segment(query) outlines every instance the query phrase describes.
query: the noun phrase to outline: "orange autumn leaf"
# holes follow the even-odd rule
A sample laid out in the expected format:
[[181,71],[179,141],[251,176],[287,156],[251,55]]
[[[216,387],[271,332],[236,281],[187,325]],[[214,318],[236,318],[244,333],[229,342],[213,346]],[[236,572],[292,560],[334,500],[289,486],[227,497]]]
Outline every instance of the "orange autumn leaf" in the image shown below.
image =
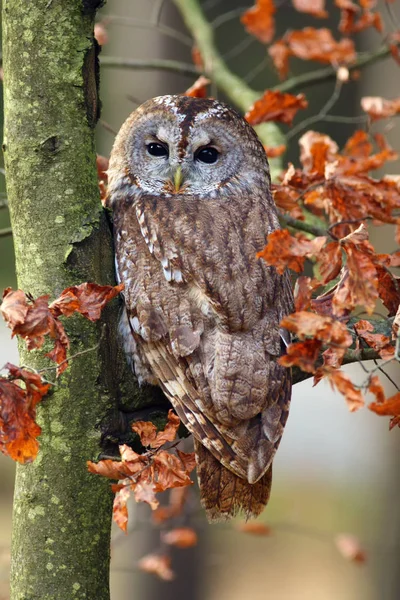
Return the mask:
[[290,50],[284,41],[279,40],[267,48],[270,56],[281,80],[285,79],[287,77],[289,69],[289,59],[292,54]]
[[325,373],[333,389],[337,389],[345,398],[350,412],[355,412],[364,406],[364,400],[361,391],[355,387],[349,376],[342,371],[337,369],[329,370]]
[[236,524],[235,527],[238,531],[252,535],[259,536],[264,536],[262,537],[270,536],[272,532],[271,528],[267,525],[263,523],[255,521],[248,521],[246,522],[241,522]]
[[295,237],[291,236],[286,229],[275,231],[268,235],[267,244],[263,250],[257,254],[257,258],[263,258],[268,265],[272,265],[276,267],[278,273],[282,274],[287,267],[299,273],[303,270],[305,259],[313,256],[319,252],[326,241],[326,237],[316,237],[311,241],[303,236]]
[[113,518],[115,522],[120,528],[123,531],[127,534],[128,516],[127,502],[130,496],[130,491],[128,487],[124,487],[116,493],[114,498],[113,507]]
[[167,520],[177,516],[181,514],[187,498],[188,496],[188,487],[183,487],[179,488],[172,488],[169,493],[169,504],[167,505],[160,506],[152,512],[153,521],[158,524],[165,522]]
[[199,71],[203,71],[204,69],[204,62],[199,49],[196,45],[192,47],[191,55],[193,63],[198,69]]
[[154,574],[164,581],[171,581],[175,578],[175,574],[170,567],[171,563],[171,559],[168,555],[154,554],[148,554],[138,561],[138,568],[142,571],[149,573]]
[[338,149],[337,145],[328,135],[309,130],[299,139],[300,153],[300,160],[303,166],[304,172],[311,175],[324,176],[327,163],[335,162]]
[[342,314],[343,310],[359,306],[363,306],[370,315],[375,309],[376,302],[379,296],[378,291],[378,282],[377,271],[374,262],[364,247],[350,243],[343,244],[347,257],[348,277],[337,291],[333,299],[333,304],[336,314]]
[[282,327],[296,334],[300,340],[304,339],[309,336],[328,344],[334,344],[346,348],[350,347],[353,342],[353,338],[347,329],[346,325],[327,316],[322,316],[312,312],[306,311],[301,311],[290,314],[283,318],[280,324]]
[[307,108],[308,104],[304,94],[293,95],[288,93],[282,93],[278,91],[267,90],[261,98],[259,98],[245,115],[245,119],[253,126],[266,122],[273,121],[280,122],[291,125],[294,117],[298,110]]
[[305,311],[310,308],[311,304],[311,299],[313,290],[317,288],[320,284],[317,280],[313,280],[309,277],[301,275],[301,276],[297,278],[295,285],[294,291],[295,311]]
[[100,194],[100,200],[105,207],[107,195],[108,177],[107,171],[109,164],[109,159],[103,156],[96,154],[96,162],[98,183]]
[[99,319],[102,311],[106,304],[123,290],[124,284],[113,286],[103,286],[93,283],[86,283],[66,288],[56,300],[49,307],[52,313],[56,316],[63,315],[69,317],[75,312],[79,313],[90,321],[95,321]]
[[355,536],[345,533],[343,534],[338,534],[335,538],[335,544],[340,553],[345,559],[356,563],[361,564],[365,563],[366,559],[366,554],[359,541]]
[[274,36],[275,32],[275,22],[274,15],[276,11],[274,0],[256,0],[255,5],[244,13],[241,17],[241,21],[247,31],[261,42],[266,44],[270,43]]
[[373,402],[367,407],[372,411],[379,415],[384,416],[390,416],[395,417],[400,416],[400,392],[397,392],[396,394],[387,399],[383,402]]
[[192,97],[201,98],[205,98],[208,96],[207,91],[207,87],[211,82],[209,79],[202,75],[200,75],[198,79],[193,83],[193,85],[186,90],[183,95]]
[[371,375],[368,385],[368,390],[373,394],[374,394],[378,403],[383,403],[385,400],[385,395],[383,387],[380,381],[378,376],[374,375],[372,377]]
[[162,534],[161,538],[164,543],[168,545],[173,546],[180,548],[187,548],[195,546],[197,544],[198,538],[196,533],[193,528],[185,527],[182,527],[173,529]]
[[394,116],[400,113],[400,97],[392,100],[388,100],[381,97],[363,97],[361,100],[361,105],[362,109],[368,114],[372,121],[380,119],[387,118]]
[[159,506],[159,502],[155,495],[155,487],[153,483],[144,481],[136,484],[134,488],[134,495],[136,502],[143,502],[148,503],[152,510],[156,510]]
[[337,242],[331,242],[322,248],[318,255],[317,260],[319,268],[319,273],[323,284],[326,284],[334,279],[339,275],[342,265],[342,254],[340,246]]
[[167,423],[163,431],[158,432],[154,424],[150,422],[139,421],[132,424],[132,430],[140,436],[140,440],[143,446],[147,447],[148,446],[152,448],[158,448],[166,442],[171,442],[175,439],[177,430],[178,430],[180,423],[179,417],[172,410],[169,410]]
[[356,57],[354,42],[348,38],[344,38],[337,42],[333,37],[331,32],[328,28],[317,29],[308,27],[301,30],[288,32],[283,38],[272,45],[269,49],[269,53],[273,60],[274,64],[282,78],[286,76],[288,71],[288,60],[292,55],[303,60],[311,60],[326,64],[331,64],[336,65],[352,63]]
[[335,4],[341,9],[341,19],[339,25],[339,30],[344,34],[348,34],[357,33],[373,26],[377,31],[382,32],[383,30],[383,22],[379,12],[371,12],[369,7],[363,7],[364,10],[361,10],[360,6],[349,0],[335,0]]
[[286,149],[286,145],[282,144],[281,145],[275,146],[268,146],[264,145],[264,149],[266,154],[269,158],[275,158],[281,156],[285,153]]
[[387,360],[395,357],[395,349],[389,337],[379,333],[371,333],[375,330],[373,324],[365,320],[360,320],[353,326],[358,336],[362,338],[367,344],[370,347],[379,353],[382,359]]
[[[48,392],[50,385],[43,382],[39,374],[8,363],[4,366],[9,370],[9,378],[0,377],[0,451],[21,463],[30,462],[36,458],[39,446],[37,439],[41,432],[41,428],[35,423],[36,413],[36,405]],[[21,387],[18,381],[23,383],[25,387]]]
[[292,4],[297,11],[310,14],[318,18],[327,18],[329,15],[325,8],[325,0],[292,0]]
[[305,372],[311,373],[315,372],[316,365],[322,345],[322,341],[315,339],[308,339],[304,341],[290,344],[287,348],[287,353],[279,358],[278,361],[282,366],[289,367],[296,366]]

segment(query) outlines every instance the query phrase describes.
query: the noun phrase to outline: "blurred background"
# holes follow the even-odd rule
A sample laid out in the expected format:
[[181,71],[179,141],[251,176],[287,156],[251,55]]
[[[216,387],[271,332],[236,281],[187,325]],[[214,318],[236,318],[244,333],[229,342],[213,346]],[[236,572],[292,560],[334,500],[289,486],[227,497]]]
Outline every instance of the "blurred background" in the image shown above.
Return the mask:
[[[206,525],[193,492],[190,501],[190,514],[184,515],[184,524],[196,528],[200,542],[195,548],[172,551],[172,567],[176,575],[174,582],[164,582],[137,569],[137,562],[144,554],[159,550],[159,531],[151,522],[150,507],[130,506],[130,535],[112,534],[112,600],[187,598],[209,600],[262,600],[398,600],[400,596],[400,573],[398,569],[398,556],[400,549],[400,512],[398,506],[400,454],[400,435],[398,430],[388,433],[388,421],[365,410],[350,415],[342,396],[333,394],[324,381],[314,388],[309,380],[295,386],[290,417],[274,466],[274,480],[271,500],[261,519],[271,528],[270,536],[254,536],[240,532],[232,525]],[[170,58],[191,64],[192,40],[172,2],[155,0],[109,0],[98,18],[105,23],[108,39],[102,50],[102,56],[136,59]],[[101,75],[102,119],[97,132],[98,153],[108,157],[116,131],[130,113],[140,103],[153,96],[183,92],[193,83],[194,78],[163,71],[104,66]],[[200,3],[214,27],[218,47],[230,67],[260,92],[279,83],[264,46],[246,34],[240,22],[240,14],[253,3],[243,0],[204,0]],[[364,70],[358,80],[345,85],[333,113],[349,116],[360,115],[360,97],[378,94],[390,99],[399,95],[399,66],[390,59]],[[8,569],[12,503],[13,463],[0,455],[0,600],[8,599]],[[276,16],[279,36],[289,28],[297,29],[309,26],[332,28],[336,37],[339,10],[331,8],[331,19],[322,22],[295,12],[287,1],[281,4]],[[344,532],[357,536],[367,556],[367,563],[360,565],[346,561],[335,546],[335,535]],[[17,285],[14,270],[12,237],[1,235],[0,240],[0,288]],[[311,105],[294,124],[317,112],[332,94],[334,81],[303,90]],[[358,126],[317,122],[312,128],[329,134],[342,146]],[[16,344],[0,320],[0,366],[7,362],[18,362]],[[393,231],[388,227],[378,229],[372,241],[381,252],[394,251]],[[379,46],[382,38],[376,31],[369,30],[356,38],[359,50],[371,50]],[[9,228],[8,213],[1,205],[5,193],[4,180],[0,177],[0,229]],[[298,164],[297,135],[291,139],[286,159]],[[292,71],[296,74],[319,67],[306,62],[292,61]],[[395,149],[399,149],[398,128],[385,133]],[[356,365],[344,369],[361,382],[364,373]],[[389,396],[396,391],[388,379],[382,378]],[[400,173],[399,163],[390,163],[390,173]],[[382,14],[391,25],[394,17],[389,18],[381,1]],[[396,1],[392,7],[400,23],[399,5]],[[393,368],[390,376],[399,383],[399,373]],[[218,96],[218,91],[212,87],[212,96]]]

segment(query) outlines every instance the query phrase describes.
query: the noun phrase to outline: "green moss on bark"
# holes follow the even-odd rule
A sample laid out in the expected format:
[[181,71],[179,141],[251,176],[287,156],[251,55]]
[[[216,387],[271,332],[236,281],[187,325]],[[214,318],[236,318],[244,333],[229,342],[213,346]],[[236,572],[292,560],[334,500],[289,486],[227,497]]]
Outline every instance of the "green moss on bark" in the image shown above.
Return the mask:
[[[4,143],[8,196],[13,229],[19,287],[35,296],[47,294],[54,298],[67,286],[89,280],[104,283],[112,281],[112,265],[111,237],[100,207],[96,177],[93,129],[89,116],[95,114],[97,98],[87,92],[88,81],[94,81],[94,62],[84,58],[94,51],[93,28],[94,11],[84,14],[81,0],[36,0],[32,2],[3,0],[3,41],[5,117],[5,138]],[[90,352],[72,362],[53,393],[40,406],[38,419],[42,429],[40,454],[31,465],[18,466],[15,492],[13,534],[11,599],[15,600],[86,599],[107,600],[109,596],[108,578],[111,508],[112,499],[108,482],[87,472],[85,460],[98,458],[100,430],[96,427],[114,400],[104,392],[102,376],[105,366],[100,352]],[[100,337],[100,327],[81,318],[66,320],[66,328],[71,341],[71,354],[97,345]],[[27,353],[21,345],[21,362],[37,368],[50,365],[41,352]],[[109,310],[109,321],[116,317]]]

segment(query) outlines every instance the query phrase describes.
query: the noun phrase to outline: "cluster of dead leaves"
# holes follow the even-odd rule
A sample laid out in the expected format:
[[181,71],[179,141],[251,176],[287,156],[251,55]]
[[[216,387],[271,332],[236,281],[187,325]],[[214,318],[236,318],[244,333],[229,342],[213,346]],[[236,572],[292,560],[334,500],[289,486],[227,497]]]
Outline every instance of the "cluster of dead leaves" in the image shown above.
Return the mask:
[[[84,283],[65,289],[57,299],[49,305],[49,296],[41,296],[35,300],[21,290],[13,291],[10,287],[4,291],[1,312],[12,332],[12,336],[18,335],[24,340],[29,350],[42,348],[47,336],[53,341],[54,347],[45,355],[57,365],[57,377],[68,367],[67,353],[69,341],[63,325],[59,319],[61,315],[68,317],[75,313],[79,313],[91,321],[98,320],[106,303],[117,295],[124,286],[102,286],[91,283]],[[27,369],[8,364],[4,367],[9,371],[8,377],[0,377],[0,450],[21,463],[30,462],[36,457],[38,450],[37,438],[41,431],[35,420],[37,403],[48,393],[49,384],[44,382],[40,374]]]
[[[329,29],[309,27],[297,31],[289,31],[280,39],[271,44],[275,37],[275,17],[277,10],[275,0],[256,0],[255,5],[243,13],[241,21],[247,31],[261,42],[270,45],[268,50],[281,79],[286,79],[289,69],[289,57],[296,57],[303,60],[316,61],[325,64],[331,64],[337,68],[341,65],[354,62],[356,58],[356,52],[354,43],[349,37],[336,41]],[[338,28],[341,33],[348,36],[373,27],[379,32],[383,32],[383,21],[380,13],[376,9],[377,0],[360,0],[359,4],[350,0],[335,0],[335,5],[340,11],[340,20]],[[327,18],[329,14],[325,5],[325,0],[292,0],[293,7],[298,11],[309,14],[317,18]],[[393,56],[397,59],[397,40],[393,40]]]
[[[385,362],[397,358],[395,348],[398,333],[396,324],[399,319],[400,281],[391,269],[400,266],[400,252],[389,254],[378,254],[368,239],[367,219],[378,225],[385,223],[395,225],[397,229],[396,239],[400,242],[400,179],[387,176],[380,180],[369,177],[369,171],[399,157],[380,135],[373,140],[365,131],[355,131],[340,153],[336,143],[326,135],[308,131],[300,140],[300,168],[289,165],[279,185],[274,186],[274,199],[281,212],[301,221],[315,217],[320,226],[316,229],[326,230],[326,235],[308,235],[299,232],[292,234],[285,230],[275,231],[268,236],[267,245],[258,255],[282,274],[287,267],[300,274],[295,287],[295,313],[282,320],[282,326],[297,335],[297,341],[290,345],[281,361],[286,367],[295,366],[314,375],[315,384],[324,377],[345,396],[350,410],[356,410],[365,404],[363,391],[370,391],[377,399],[369,407],[379,414],[389,414],[396,418],[400,413],[399,393],[387,400],[378,378],[372,374],[361,388],[354,385],[350,379],[340,368],[347,351],[362,353],[362,348],[372,348]],[[361,308],[373,316],[378,299],[383,303],[389,317],[396,317],[391,334],[382,335],[372,321],[360,320],[349,328],[348,323],[355,309]],[[314,274],[313,278],[303,274],[306,259]]]
[[178,417],[170,409],[166,428],[162,431],[158,432],[154,424],[142,421],[132,424],[132,430],[138,434],[142,445],[148,449],[144,454],[135,453],[128,445],[120,445],[121,461],[116,461],[109,459],[102,460],[97,463],[88,462],[89,471],[119,481],[112,486],[115,495],[113,512],[115,522],[123,531],[127,531],[128,514],[127,503],[132,491],[136,501],[147,502],[154,511],[160,506],[155,494],[173,488],[185,487],[193,483],[190,478],[190,473],[195,467],[195,460],[194,453],[185,453],[176,448],[176,455],[161,448],[165,443],[174,441],[180,422]]

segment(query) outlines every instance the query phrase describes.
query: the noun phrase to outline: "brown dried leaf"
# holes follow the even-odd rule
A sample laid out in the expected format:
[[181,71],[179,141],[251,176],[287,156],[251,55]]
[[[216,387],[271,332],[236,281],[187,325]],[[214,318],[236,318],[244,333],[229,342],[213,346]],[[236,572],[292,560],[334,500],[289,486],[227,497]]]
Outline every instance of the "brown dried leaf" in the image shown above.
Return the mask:
[[300,160],[303,166],[304,172],[310,175],[324,177],[327,163],[335,162],[338,151],[338,145],[328,135],[309,130],[299,139],[300,153]]
[[253,535],[266,537],[267,536],[271,536],[272,532],[271,528],[267,525],[261,522],[253,521],[248,521],[246,522],[241,522],[236,524],[235,527],[238,531],[249,534]]
[[298,311],[305,311],[311,307],[311,299],[313,290],[321,284],[313,278],[301,275],[296,281],[294,290],[295,310]]
[[308,104],[304,94],[293,95],[288,93],[282,93],[278,91],[267,90],[261,98],[257,100],[246,114],[245,119],[253,126],[266,122],[273,121],[280,122],[291,125],[294,117],[298,110],[307,108]]
[[346,309],[351,309],[357,306],[363,306],[369,314],[373,314],[378,296],[378,282],[377,271],[373,261],[364,247],[361,242],[358,246],[350,242],[343,245],[347,257],[348,277],[337,291],[333,299],[333,304],[335,312],[340,315]]
[[379,333],[372,333],[374,330],[374,326],[368,321],[364,320],[360,320],[353,326],[358,336],[362,338],[367,344],[370,347],[379,353],[382,359],[387,360],[394,357],[395,349],[389,337]]
[[300,311],[289,315],[283,318],[280,325],[290,331],[297,334],[300,339],[305,339],[308,335],[327,344],[332,344],[346,348],[350,347],[353,342],[352,336],[347,329],[346,325],[338,321],[326,316],[322,316],[308,311]]
[[172,581],[175,577],[175,573],[170,569],[171,561],[169,555],[149,554],[140,559],[138,563],[138,568],[143,571],[149,573],[155,574],[161,579],[165,581]]
[[337,242],[330,242],[320,250],[317,259],[319,267],[319,273],[324,285],[336,278],[339,274],[342,266],[342,254],[340,246]]
[[296,366],[305,372],[314,373],[316,368],[315,364],[318,359],[322,344],[321,340],[313,339],[308,339],[304,341],[290,344],[287,348],[287,354],[279,358],[278,361],[282,366],[289,367]]
[[206,98],[208,95],[207,91],[207,87],[211,82],[209,79],[202,75],[200,75],[197,80],[193,84],[193,85],[186,90],[183,95],[186,96],[198,98]]
[[274,15],[276,11],[274,0],[256,0],[255,5],[244,13],[241,17],[241,22],[249,33],[254,36],[263,43],[268,44],[272,41],[275,33],[275,22]]
[[171,442],[175,439],[177,430],[178,430],[180,423],[179,417],[170,409],[168,415],[168,419],[165,427],[163,431],[157,432],[155,425],[150,422],[139,421],[132,424],[132,430],[137,433],[140,437],[141,442],[143,446],[149,446],[152,448],[158,448],[167,442]]
[[106,304],[120,293],[124,288],[124,284],[113,286],[103,286],[93,283],[86,283],[66,288],[59,297],[50,305],[50,309],[54,316],[58,316],[61,314],[68,317],[77,312],[81,314],[90,321],[95,321],[99,319],[102,311]]
[[274,158],[282,156],[285,153],[286,149],[286,145],[282,144],[281,145],[275,146],[265,146],[264,144],[264,149],[268,158]]
[[113,505],[113,519],[115,523],[119,526],[121,530],[127,533],[128,517],[127,501],[129,500],[131,490],[129,486],[129,480],[115,495]]
[[182,527],[173,529],[162,534],[162,540],[165,544],[173,546],[180,548],[188,548],[197,545],[198,538],[196,533],[193,528],[185,527]]
[[396,417],[400,416],[400,392],[397,392],[396,394],[387,399],[383,402],[377,402],[371,403],[368,407],[369,409],[379,415],[384,416],[391,416]]
[[384,118],[388,118],[396,115],[400,113],[400,98],[389,100],[376,96],[378,97],[363,97],[361,100],[361,105],[362,109],[368,114],[372,121]]
[[134,495],[136,502],[144,502],[150,505],[152,510],[156,510],[159,506],[159,502],[155,496],[155,488],[153,483],[149,482],[141,481],[135,485],[134,490]]
[[325,373],[330,382],[332,388],[337,390],[344,395],[350,412],[355,412],[364,406],[364,400],[361,391],[355,387],[350,378],[343,371],[335,369]]
[[380,381],[378,376],[374,375],[370,377],[370,380],[368,386],[368,390],[373,394],[374,394],[378,403],[383,403],[385,400],[385,393],[382,385]]
[[302,236],[292,237],[286,229],[273,231],[267,238],[267,244],[263,250],[257,254],[257,258],[263,258],[267,264],[275,266],[278,272],[282,275],[287,267],[297,272],[301,272],[303,270],[305,258],[310,258],[319,252],[325,243],[327,237],[316,237],[311,241]]
[[274,65],[278,72],[279,78],[282,80],[286,78],[288,74],[289,68],[289,59],[292,54],[290,50],[284,41],[280,40],[268,47],[268,53],[273,61]]
[[[42,381],[40,375],[8,363],[4,366],[9,370],[9,378],[0,377],[0,451],[21,463],[32,462],[36,457],[39,446],[37,439],[41,432],[41,428],[35,423],[36,413],[36,405],[48,392],[50,386]],[[20,380],[25,384],[24,390],[16,381]]]

